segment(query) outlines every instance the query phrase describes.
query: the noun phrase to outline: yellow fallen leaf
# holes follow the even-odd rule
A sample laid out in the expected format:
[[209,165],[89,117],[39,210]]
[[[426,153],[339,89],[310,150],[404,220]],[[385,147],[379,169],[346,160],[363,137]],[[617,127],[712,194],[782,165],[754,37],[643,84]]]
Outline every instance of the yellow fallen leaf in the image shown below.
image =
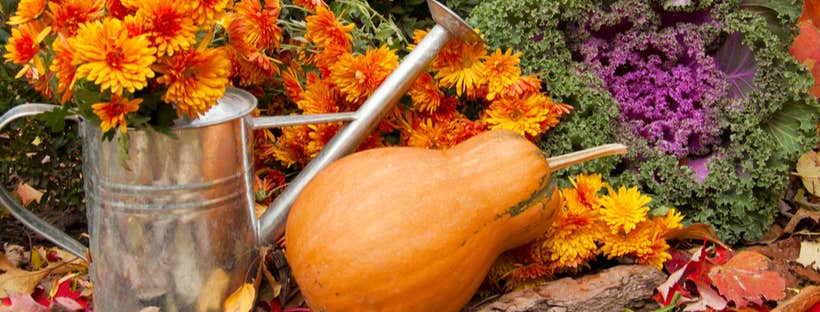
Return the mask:
[[43,192],[39,191],[25,183],[21,181],[19,182],[16,192],[18,196],[19,196],[23,206],[27,206],[31,201],[35,201],[39,203],[43,195]]
[[20,269],[15,266],[2,254],[0,254],[0,271],[4,271],[4,273],[0,274],[0,298],[4,298],[10,296],[5,291],[10,291],[23,294],[31,294],[39,283],[52,271],[48,268],[37,271],[28,271]]
[[813,151],[809,151],[801,156],[798,160],[796,166],[797,175],[800,176],[804,186],[813,196],[820,196],[820,167],[817,163],[818,157],[817,153]]
[[253,285],[249,283],[246,283],[237,290],[227,298],[223,304],[223,310],[226,312],[246,312],[250,311],[253,307],[256,294],[256,291]]

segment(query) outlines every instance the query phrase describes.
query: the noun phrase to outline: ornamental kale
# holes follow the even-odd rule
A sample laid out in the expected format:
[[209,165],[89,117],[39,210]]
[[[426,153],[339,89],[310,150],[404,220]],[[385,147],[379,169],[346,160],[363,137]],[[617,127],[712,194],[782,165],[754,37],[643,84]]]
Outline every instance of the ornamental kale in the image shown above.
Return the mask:
[[630,145],[630,154],[622,160],[609,158],[556,173],[559,177],[585,172],[600,172],[614,185],[640,185],[643,192],[652,195],[654,207],[676,206],[692,221],[711,223],[726,241],[755,240],[772,224],[783,191],[788,181],[788,171],[798,155],[815,144],[814,125],[820,111],[816,102],[807,92],[813,81],[809,73],[787,53],[794,35],[794,26],[802,1],[715,0],[687,1],[626,0],[612,1],[527,0],[511,1],[492,0],[483,2],[472,10],[471,25],[481,29],[490,46],[512,46],[523,52],[521,67],[543,74],[551,97],[576,107],[575,111],[539,143],[552,156],[603,143],[620,141]]

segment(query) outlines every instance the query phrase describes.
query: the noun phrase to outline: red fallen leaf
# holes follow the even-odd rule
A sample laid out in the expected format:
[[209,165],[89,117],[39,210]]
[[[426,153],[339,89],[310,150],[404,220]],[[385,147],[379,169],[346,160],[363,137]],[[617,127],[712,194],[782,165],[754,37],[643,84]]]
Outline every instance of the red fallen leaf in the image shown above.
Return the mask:
[[763,298],[770,300],[777,300],[785,297],[785,279],[775,272],[769,271],[771,264],[768,258],[756,252],[748,251],[741,251],[736,254],[724,264],[715,266],[710,270],[708,276],[712,283],[725,298],[735,303],[736,307],[741,308],[753,303],[759,306],[763,305]]
[[7,291],[10,304],[7,306],[0,306],[0,312],[16,312],[20,311],[35,312],[48,312],[49,310],[47,307],[42,305],[37,302],[30,296],[26,294],[23,294],[12,291]]
[[802,14],[798,21],[798,22],[811,21],[816,25],[820,26],[820,1],[814,0],[804,0],[804,4]]
[[665,269],[669,272],[673,272],[677,271],[685,266],[691,259],[691,255],[684,251],[676,249],[671,249],[668,251],[672,258],[666,261],[664,264]]
[[703,282],[696,282],[694,283],[698,290],[700,296],[697,301],[686,306],[685,311],[706,311],[711,308],[715,311],[722,311],[727,307],[728,303],[726,299],[724,298],[708,284],[704,284]]

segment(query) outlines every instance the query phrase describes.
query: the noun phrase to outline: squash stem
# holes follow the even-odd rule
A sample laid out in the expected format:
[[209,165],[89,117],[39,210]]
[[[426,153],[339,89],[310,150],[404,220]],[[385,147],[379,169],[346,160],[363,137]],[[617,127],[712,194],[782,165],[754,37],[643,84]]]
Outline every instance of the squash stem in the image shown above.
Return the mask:
[[613,155],[621,155],[627,153],[627,147],[622,144],[607,144],[558,156],[548,158],[547,160],[552,172],[577,164],[603,157]]

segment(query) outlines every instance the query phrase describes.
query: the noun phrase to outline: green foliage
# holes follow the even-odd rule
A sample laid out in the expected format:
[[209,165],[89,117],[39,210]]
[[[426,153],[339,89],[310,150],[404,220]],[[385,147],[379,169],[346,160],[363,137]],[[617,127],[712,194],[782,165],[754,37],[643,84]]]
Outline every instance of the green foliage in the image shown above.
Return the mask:
[[[617,126],[618,105],[596,76],[577,58],[573,58],[573,28],[593,10],[606,9],[600,1],[538,0],[487,0],[472,9],[468,23],[480,29],[491,47],[512,47],[523,52],[521,67],[532,73],[541,73],[552,98],[573,106],[575,110],[543,138],[539,145],[552,156],[601,144],[620,141],[630,146],[630,154],[623,159],[607,158],[555,173],[559,181],[579,172],[599,172],[613,185],[639,185],[644,192],[653,197],[652,207],[677,206],[691,221],[711,223],[726,242],[757,239],[769,228],[777,212],[778,201],[787,184],[789,172],[800,153],[815,145],[814,125],[820,113],[817,103],[806,91],[814,80],[787,52],[802,1],[721,1],[675,2],[675,10],[686,11],[696,10],[706,5],[713,5],[712,16],[719,19],[721,27],[703,26],[700,30],[706,37],[717,39],[710,53],[716,53],[722,39],[736,33],[741,35],[743,45],[751,49],[758,68],[753,80],[755,88],[746,97],[738,99],[725,98],[727,108],[722,117],[724,121],[723,143],[715,149],[707,164],[709,173],[701,183],[696,180],[694,171],[685,164],[689,161],[648,148],[646,142]],[[658,2],[646,0],[650,5]]]

